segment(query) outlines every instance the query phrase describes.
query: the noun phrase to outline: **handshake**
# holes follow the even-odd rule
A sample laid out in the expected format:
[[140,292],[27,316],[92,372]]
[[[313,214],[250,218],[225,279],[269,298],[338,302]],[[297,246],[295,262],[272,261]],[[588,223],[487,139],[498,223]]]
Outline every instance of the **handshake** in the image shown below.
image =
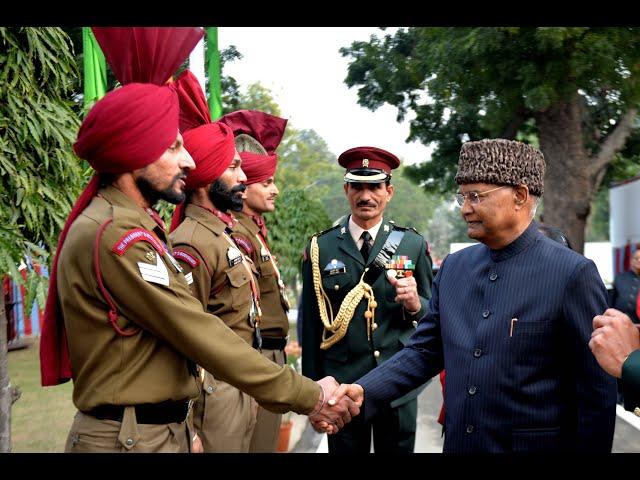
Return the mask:
[[309,415],[310,423],[317,432],[321,433],[334,434],[344,427],[344,425],[350,422],[353,417],[359,414],[364,398],[364,391],[361,385],[355,384],[339,384],[331,375],[317,381],[322,390],[321,395],[315,408]]

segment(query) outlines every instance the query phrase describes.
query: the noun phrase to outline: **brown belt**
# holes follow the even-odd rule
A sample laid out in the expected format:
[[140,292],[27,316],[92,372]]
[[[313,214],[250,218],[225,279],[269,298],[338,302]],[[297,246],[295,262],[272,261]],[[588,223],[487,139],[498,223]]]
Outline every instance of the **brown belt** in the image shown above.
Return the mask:
[[[164,401],[166,402],[142,404],[135,405],[136,419],[138,424],[157,424],[180,423],[185,422],[189,409],[189,401],[176,402],[170,401]],[[83,412],[86,414],[102,420],[110,420],[122,422],[125,406],[105,404],[97,407],[89,411]]]

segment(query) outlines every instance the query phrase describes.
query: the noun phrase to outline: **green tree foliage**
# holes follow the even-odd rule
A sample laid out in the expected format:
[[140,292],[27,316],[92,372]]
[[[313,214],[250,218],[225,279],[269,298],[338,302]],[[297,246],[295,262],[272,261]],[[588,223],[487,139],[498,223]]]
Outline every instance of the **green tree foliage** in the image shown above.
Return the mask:
[[562,228],[581,251],[592,201],[600,186],[607,168],[624,145],[634,126],[640,92],[640,36],[637,28],[536,28],[532,27],[496,28],[415,28],[400,28],[394,35],[372,36],[369,42],[356,42],[340,51],[352,59],[345,82],[350,86],[358,86],[359,103],[373,110],[385,103],[397,106],[399,121],[409,112],[414,113],[409,139],[436,145],[432,160],[408,169],[411,176],[430,190],[449,191],[455,188],[454,179],[459,148],[464,141],[498,137],[538,143],[546,158],[545,221]]
[[[16,28],[0,28],[0,81],[3,86],[0,93],[0,272],[9,272],[17,281],[21,279],[16,267],[27,255],[35,262],[45,264],[49,258],[48,253],[55,249],[59,233],[71,207],[87,179],[80,162],[73,154],[72,147],[79,125],[78,118],[74,112],[73,87],[78,75],[73,49],[68,36],[59,28]],[[47,283],[29,274],[28,303],[35,297],[43,306]]]
[[266,220],[269,228],[270,244],[273,250],[277,255],[280,269],[285,283],[297,292],[297,278],[300,271],[300,265],[301,255],[310,237],[315,233],[331,226],[331,222],[320,203],[309,198],[304,190],[298,189],[287,189],[278,198],[276,211],[272,214],[266,214]]

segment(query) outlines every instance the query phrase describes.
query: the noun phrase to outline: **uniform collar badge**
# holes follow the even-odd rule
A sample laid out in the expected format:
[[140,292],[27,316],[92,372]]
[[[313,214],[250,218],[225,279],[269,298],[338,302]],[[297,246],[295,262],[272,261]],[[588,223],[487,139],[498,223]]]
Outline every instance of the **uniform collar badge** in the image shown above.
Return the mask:
[[346,232],[346,227],[341,227],[340,231],[341,235],[344,235]]
[[384,232],[389,232],[390,228],[389,230],[389,225],[387,224],[385,224],[383,228],[384,230]]

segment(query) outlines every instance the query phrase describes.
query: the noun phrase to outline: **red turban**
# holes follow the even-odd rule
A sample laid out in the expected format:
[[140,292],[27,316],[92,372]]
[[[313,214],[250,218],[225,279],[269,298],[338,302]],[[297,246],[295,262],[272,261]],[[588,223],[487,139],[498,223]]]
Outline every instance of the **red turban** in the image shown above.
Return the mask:
[[132,83],[109,93],[92,108],[81,125],[74,149],[79,158],[86,159],[95,170],[102,173],[123,173],[141,168],[157,160],[176,139],[178,131],[178,121],[179,107],[177,95],[171,86],[160,87],[150,84]]
[[162,85],[174,74],[197,43],[204,36],[204,30],[200,27],[92,27],[93,32],[115,76],[123,85],[134,82],[148,83]]
[[286,125],[288,120],[264,112],[253,110],[239,110],[225,115],[217,121],[224,123],[230,127],[233,131],[234,137],[242,134],[246,134],[252,137],[260,143],[270,155],[274,154],[283,137]]
[[[131,83],[109,93],[95,104],[81,125],[74,149],[79,157],[87,160],[97,172],[122,173],[141,168],[157,160],[176,138],[178,133],[178,100],[174,87],[135,83]],[[68,381],[72,375],[64,323],[58,300],[57,285],[58,257],[71,225],[89,204],[99,189],[98,175],[94,175],[85,189],[75,203],[60,234],[55,257],[53,261],[40,341],[41,381],[43,386],[54,385]],[[141,60],[135,55],[127,55],[128,49],[155,52],[153,60],[135,68],[124,68],[113,73],[127,72],[127,78],[117,78],[123,83],[153,80],[163,84],[171,75],[170,68],[178,68],[203,34],[203,30],[163,28],[152,36],[145,36],[145,48],[154,47],[149,50],[140,50],[140,45],[133,41],[135,35],[129,37],[128,43],[108,53],[110,66],[118,65]],[[102,29],[117,37],[119,30],[140,30],[136,28],[123,29]],[[171,48],[165,59],[160,55],[162,48]],[[114,37],[102,35],[101,46]],[[176,49],[173,41],[180,38],[183,40]]]
[[232,128],[234,135],[247,134],[259,142],[267,150],[268,155],[262,155],[250,152],[239,152],[242,159],[242,168],[247,177],[246,185],[262,182],[275,174],[277,163],[277,158],[275,151],[282,139],[288,120],[264,112],[253,110],[239,110],[223,116],[218,120]]
[[263,155],[250,152],[240,152],[240,156],[242,159],[242,168],[247,178],[245,184],[249,185],[262,182],[273,176],[274,176],[277,166],[277,155]]
[[[236,151],[233,132],[227,125],[219,122],[210,123],[210,117],[204,94],[195,76],[188,69],[178,78],[174,84],[177,91],[180,104],[180,123],[185,129],[183,133],[184,145],[196,164],[196,168],[188,174],[185,180],[185,188],[190,191],[206,186],[219,178],[232,162]],[[176,206],[172,219],[170,230],[172,231],[184,220],[185,204]]]

